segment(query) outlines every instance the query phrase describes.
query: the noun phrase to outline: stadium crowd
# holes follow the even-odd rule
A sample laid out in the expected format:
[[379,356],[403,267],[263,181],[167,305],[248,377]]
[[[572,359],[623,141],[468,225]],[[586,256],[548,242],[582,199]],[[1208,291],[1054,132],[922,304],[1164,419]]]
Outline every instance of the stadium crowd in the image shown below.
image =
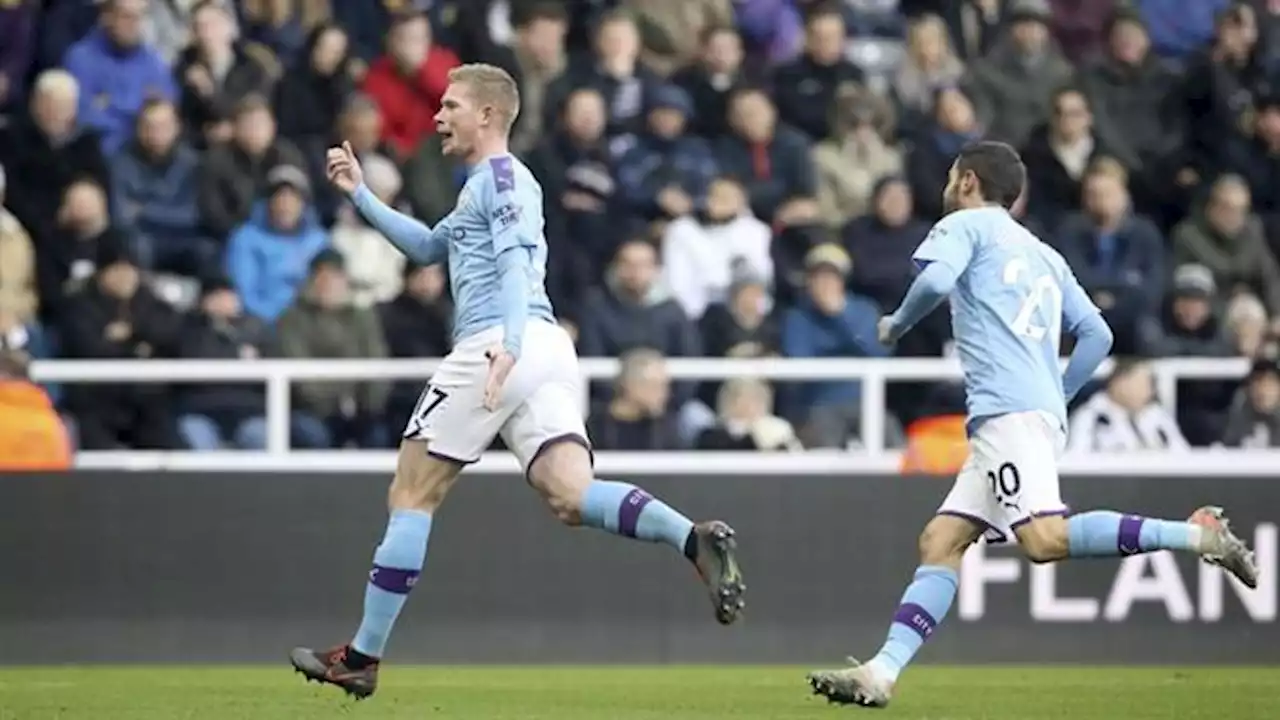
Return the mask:
[[[1021,149],[1030,175],[1023,220],[1065,256],[1116,332],[1116,354],[1130,358],[1073,415],[1073,448],[1099,450],[1196,445],[1280,445],[1280,371],[1274,349],[1280,315],[1280,2],[1209,0],[527,0],[0,0],[0,336],[6,349],[0,415],[11,417],[30,397],[10,392],[28,358],[361,358],[442,356],[449,348],[448,280],[441,268],[409,266],[323,179],[324,148],[343,138],[353,143],[375,194],[432,224],[451,211],[465,170],[442,158],[433,122],[451,67],[474,60],[499,64],[518,78],[523,104],[511,144],[544,184],[550,258],[547,289],[584,357],[621,356],[624,368],[615,385],[596,389],[589,431],[601,449],[845,447],[858,442],[858,382],[671,384],[663,358],[940,356],[951,351],[945,307],[891,350],[875,343],[875,320],[898,303],[912,277],[911,253],[937,217],[951,157],[975,137],[1005,140]],[[261,448],[266,434],[261,386],[145,384],[46,387],[81,448]],[[420,383],[300,382],[293,395],[292,441],[296,447],[389,447],[417,399]],[[1158,405],[1146,357],[1250,357],[1254,368],[1245,382],[1184,382],[1176,409]],[[912,422],[963,408],[958,385],[891,385],[891,446]]]

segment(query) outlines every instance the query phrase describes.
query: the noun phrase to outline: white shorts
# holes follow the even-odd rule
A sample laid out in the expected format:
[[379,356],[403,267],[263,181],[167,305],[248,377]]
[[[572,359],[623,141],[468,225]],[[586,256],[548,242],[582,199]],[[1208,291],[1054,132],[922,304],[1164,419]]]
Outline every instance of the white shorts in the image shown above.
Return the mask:
[[531,318],[526,328],[522,353],[504,384],[499,408],[492,412],[482,405],[489,366],[485,351],[502,340],[502,327],[495,327],[464,339],[444,358],[423,392],[402,436],[406,439],[427,441],[432,456],[469,464],[478,461],[499,433],[526,471],[543,447],[562,441],[574,441],[589,449],[582,408],[584,391],[576,350],[569,335],[557,325]]
[[1061,499],[1057,463],[1065,447],[1065,433],[1051,414],[1040,412],[1019,412],[994,417],[983,422],[969,441],[970,454],[937,513],[965,518],[985,527],[984,537],[988,543],[1003,543],[1016,541],[1013,530],[1035,517],[1066,514],[1070,511]]

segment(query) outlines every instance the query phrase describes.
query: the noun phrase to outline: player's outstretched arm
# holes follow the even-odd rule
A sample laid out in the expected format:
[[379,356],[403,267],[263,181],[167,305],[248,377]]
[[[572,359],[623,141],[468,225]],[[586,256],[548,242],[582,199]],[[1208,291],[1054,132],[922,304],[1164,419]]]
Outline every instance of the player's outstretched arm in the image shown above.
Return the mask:
[[958,276],[950,266],[939,262],[932,262],[926,265],[910,286],[899,308],[888,319],[886,342],[895,342],[936,308],[954,289]]
[[354,150],[349,142],[344,142],[338,147],[329,148],[326,158],[326,175],[333,185],[351,198],[359,212],[395,246],[410,259],[418,263],[428,265],[443,261],[447,256],[447,244],[445,238],[437,238],[430,227],[389,207],[375,196],[364,183],[363,170]]
[[447,256],[447,245],[444,239],[437,237],[427,225],[386,205],[365,184],[360,184],[351,196],[354,204],[364,218],[409,259],[419,264],[428,265],[442,262]]
[[1063,290],[1063,313],[1064,325],[1075,338],[1076,342],[1063,375],[1063,391],[1066,399],[1069,403],[1089,381],[1110,352],[1114,340],[1112,331],[1095,305],[1073,275],[1068,274]]

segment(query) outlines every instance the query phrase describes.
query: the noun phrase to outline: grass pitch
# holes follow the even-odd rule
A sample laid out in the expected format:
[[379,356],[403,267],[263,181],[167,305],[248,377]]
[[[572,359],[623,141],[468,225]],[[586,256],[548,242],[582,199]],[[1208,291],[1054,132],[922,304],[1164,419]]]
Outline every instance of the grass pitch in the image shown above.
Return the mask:
[[284,663],[278,667],[134,667],[0,668],[0,720],[295,720],[299,718],[525,720],[783,720],[858,716],[930,720],[1254,720],[1280,717],[1280,668],[1245,668],[917,667],[905,674],[892,707],[880,710],[833,706],[810,694],[802,667],[559,667],[501,668],[387,667],[377,695],[361,703],[347,699],[335,688],[307,684]]

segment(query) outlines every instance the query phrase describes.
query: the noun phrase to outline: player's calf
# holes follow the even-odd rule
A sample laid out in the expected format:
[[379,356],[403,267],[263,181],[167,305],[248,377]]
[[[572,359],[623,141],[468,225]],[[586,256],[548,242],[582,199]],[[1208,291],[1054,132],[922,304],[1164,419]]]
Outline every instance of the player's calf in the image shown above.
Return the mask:
[[318,652],[305,648],[294,648],[290,657],[295,668],[309,679],[336,685],[359,698],[371,695],[376,687],[377,667],[397,618],[416,584],[424,564],[433,516],[455,481],[461,466],[457,463],[430,456],[425,441],[404,440],[399,453],[396,474],[388,493],[389,519],[384,535],[376,550],[366,586],[362,621],[353,639],[347,644],[329,651]]
[[735,622],[745,607],[745,586],[736,558],[736,542],[733,529],[719,520],[695,524],[682,514],[641,488],[628,483],[599,480],[594,477],[585,441],[567,436],[543,448],[530,465],[528,472],[530,484],[542,495],[558,518],[569,526],[585,525],[628,538],[665,544],[679,551],[695,565],[709,589],[718,621],[726,625]]

